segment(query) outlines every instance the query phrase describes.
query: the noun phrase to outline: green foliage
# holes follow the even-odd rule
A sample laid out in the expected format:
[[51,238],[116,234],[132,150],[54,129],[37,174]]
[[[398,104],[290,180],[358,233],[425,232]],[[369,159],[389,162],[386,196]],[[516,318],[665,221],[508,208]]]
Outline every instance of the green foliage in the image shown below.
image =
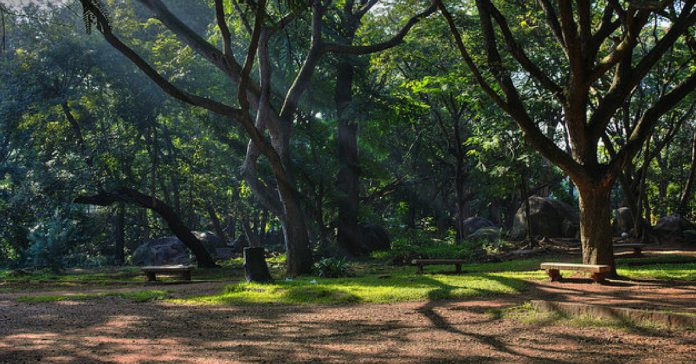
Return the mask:
[[60,271],[65,265],[64,259],[71,244],[76,237],[77,232],[75,226],[75,222],[63,214],[63,211],[57,210],[54,214],[45,220],[41,221],[29,231],[29,244],[28,257],[26,258],[30,260],[30,265],[36,269],[44,268],[48,268],[55,272]]
[[316,275],[323,278],[338,278],[350,276],[352,273],[351,268],[351,264],[344,258],[326,257],[316,262],[313,268]]
[[[458,244],[451,238],[444,240],[436,239],[429,237],[421,231],[413,229],[410,236],[397,238],[392,243],[392,249],[388,252],[388,256],[393,257],[398,256],[423,255],[432,258],[473,259],[482,255],[482,242],[465,240]],[[384,253],[376,253],[375,256],[384,256]]]

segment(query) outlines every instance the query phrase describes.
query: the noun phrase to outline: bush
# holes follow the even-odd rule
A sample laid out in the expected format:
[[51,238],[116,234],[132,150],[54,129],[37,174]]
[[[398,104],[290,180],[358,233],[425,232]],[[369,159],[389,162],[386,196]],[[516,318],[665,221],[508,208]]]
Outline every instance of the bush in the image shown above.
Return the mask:
[[327,278],[335,278],[346,277],[351,275],[351,265],[344,258],[340,258],[328,257],[329,258],[324,258],[315,263],[314,268],[315,273],[320,277]]
[[386,257],[392,258],[418,256],[420,255],[431,258],[464,259],[474,260],[484,254],[482,247],[482,241],[466,240],[460,244],[456,244],[453,239],[441,240],[434,239],[412,240],[402,238],[397,240],[392,243],[392,249],[386,253],[382,252],[377,254],[373,254],[373,257],[385,258]]
[[38,222],[30,231],[28,237],[30,244],[28,252],[28,265],[36,269],[43,268],[48,268],[55,272],[60,271],[65,265],[64,259],[71,241],[73,241],[77,231],[74,221],[62,216],[62,211],[57,210],[54,214],[45,220]]

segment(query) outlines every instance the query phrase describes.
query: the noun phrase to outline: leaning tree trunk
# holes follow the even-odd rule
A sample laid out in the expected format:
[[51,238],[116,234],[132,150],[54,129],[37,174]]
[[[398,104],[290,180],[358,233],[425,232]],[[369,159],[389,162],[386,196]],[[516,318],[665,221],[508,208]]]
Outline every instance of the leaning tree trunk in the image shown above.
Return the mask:
[[157,213],[167,224],[170,229],[194,255],[199,267],[216,267],[214,260],[201,242],[183,222],[170,206],[155,197],[146,195],[132,189],[126,188],[120,188],[113,192],[107,192],[103,191],[96,195],[92,196],[79,196],[74,201],[75,203],[96,205],[101,206],[109,206],[119,202],[132,203],[151,210]]
[[580,231],[583,260],[583,264],[593,264],[610,265],[612,268],[612,275],[616,274],[615,270],[612,240],[612,232],[610,216],[611,210],[610,198],[611,188],[603,187],[598,187],[593,183],[575,183],[580,196],[579,200],[580,214]]

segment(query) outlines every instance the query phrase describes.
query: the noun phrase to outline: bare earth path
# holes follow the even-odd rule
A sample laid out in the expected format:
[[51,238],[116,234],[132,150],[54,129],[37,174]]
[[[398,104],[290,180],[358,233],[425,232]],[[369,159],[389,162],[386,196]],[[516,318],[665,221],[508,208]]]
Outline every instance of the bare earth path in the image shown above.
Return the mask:
[[[531,298],[577,301],[604,301],[636,306],[666,303],[681,308],[692,309],[696,300],[696,286],[688,284],[666,286],[652,282],[625,283],[603,286],[571,281],[563,284],[538,282],[525,295],[463,301],[440,301],[342,306],[294,306],[272,305],[244,306],[188,306],[163,302],[135,303],[118,298],[105,298],[87,301],[31,304],[18,302],[10,294],[0,295],[0,362],[162,362],[473,362],[633,362],[680,363],[696,362],[696,331],[629,331],[617,329],[566,327],[558,324],[532,325],[511,319],[493,317],[487,310],[491,308],[515,305]],[[214,284],[204,283],[183,288],[187,294],[197,290],[207,292],[216,288]],[[167,286],[176,292],[180,286]]]

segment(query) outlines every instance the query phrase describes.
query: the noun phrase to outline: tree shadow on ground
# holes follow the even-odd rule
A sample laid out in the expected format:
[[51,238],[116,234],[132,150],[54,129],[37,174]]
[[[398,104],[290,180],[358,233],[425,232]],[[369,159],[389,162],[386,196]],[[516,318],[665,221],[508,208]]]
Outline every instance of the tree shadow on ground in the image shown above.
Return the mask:
[[[453,300],[440,300],[460,288],[427,276],[421,276],[401,283],[406,285],[432,287],[428,301],[393,304],[305,305],[285,305],[263,304],[198,306],[162,302],[134,303],[116,298],[101,299],[92,301],[33,304],[0,301],[0,361],[66,360],[79,362],[148,361],[191,362],[202,358],[212,361],[264,361],[271,362],[324,361],[360,361],[453,362],[507,361],[562,362],[595,361],[613,351],[613,344],[602,342],[589,346],[585,342],[598,334],[594,329],[558,327],[551,324],[541,328],[490,315],[486,311],[492,300],[502,307],[520,304],[521,297],[478,288],[476,297]],[[675,357],[638,348],[646,345],[639,331],[635,340],[628,343],[618,360],[667,360]],[[477,278],[494,280],[501,285],[515,288],[525,283],[518,279],[480,273]],[[688,346],[684,336],[664,337],[656,346]],[[332,289],[322,294],[335,294]],[[381,286],[385,282],[372,282]]]

